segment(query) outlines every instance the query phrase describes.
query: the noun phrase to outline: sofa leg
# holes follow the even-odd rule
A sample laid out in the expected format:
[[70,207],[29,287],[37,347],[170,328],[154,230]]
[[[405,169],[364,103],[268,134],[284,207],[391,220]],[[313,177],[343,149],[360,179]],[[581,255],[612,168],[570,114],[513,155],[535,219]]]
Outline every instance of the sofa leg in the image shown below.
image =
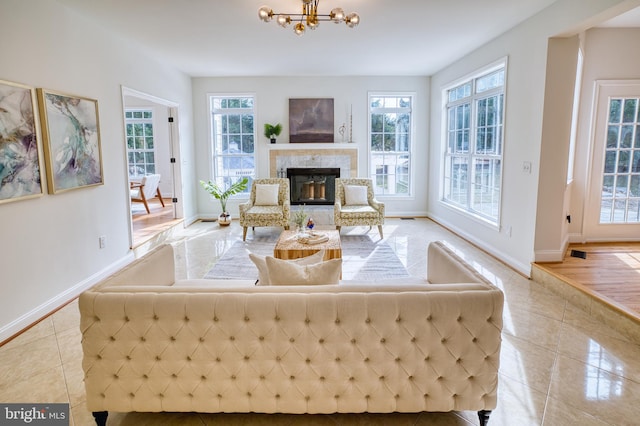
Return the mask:
[[106,426],[107,423],[108,411],[102,411],[98,412],[92,412],[92,414],[96,422],[96,426]]
[[488,424],[490,413],[491,415],[491,410],[480,410],[479,412],[478,410],[479,423],[480,421],[480,426],[485,426]]
[[248,227],[243,227],[243,241],[246,241],[246,236]]
[[342,226],[336,226],[336,230],[340,233],[341,227]]
[[382,225],[378,225],[379,235],[380,233],[380,237],[381,239],[385,238],[383,236],[383,229]]

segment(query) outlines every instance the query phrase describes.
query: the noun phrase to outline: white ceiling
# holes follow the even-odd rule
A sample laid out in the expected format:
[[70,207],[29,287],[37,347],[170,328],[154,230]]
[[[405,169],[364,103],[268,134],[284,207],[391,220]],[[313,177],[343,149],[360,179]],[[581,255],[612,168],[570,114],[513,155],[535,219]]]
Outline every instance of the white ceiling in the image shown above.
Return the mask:
[[302,0],[57,0],[83,15],[139,44],[160,60],[171,64],[191,76],[227,76],[416,75],[430,75],[547,7],[556,0],[320,0],[319,13],[328,13],[333,7],[342,7],[347,13],[356,11],[362,22],[356,29],[323,21],[318,29],[298,37],[291,28],[283,29],[274,22],[265,23],[258,20],[257,9],[265,3],[277,12],[300,13]]

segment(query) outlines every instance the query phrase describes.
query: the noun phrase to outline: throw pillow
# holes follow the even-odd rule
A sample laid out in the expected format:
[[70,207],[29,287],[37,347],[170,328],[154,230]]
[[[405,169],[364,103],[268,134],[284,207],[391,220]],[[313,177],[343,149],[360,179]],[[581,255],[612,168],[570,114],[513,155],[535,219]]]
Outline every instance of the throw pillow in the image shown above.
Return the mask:
[[311,285],[338,284],[340,279],[341,273],[342,259],[333,259],[310,265],[301,265],[267,256],[266,261],[270,281],[271,285]]
[[278,198],[279,184],[256,184],[256,193],[254,205],[267,206],[278,205]]
[[367,186],[359,185],[344,185],[345,201],[345,205],[368,205]]
[[[257,255],[249,252],[249,258],[255,265],[258,270],[258,285],[270,285],[269,273],[266,262],[265,256]],[[300,265],[308,265],[322,262],[325,252],[324,248],[316,253],[302,258],[288,260],[286,261]]]

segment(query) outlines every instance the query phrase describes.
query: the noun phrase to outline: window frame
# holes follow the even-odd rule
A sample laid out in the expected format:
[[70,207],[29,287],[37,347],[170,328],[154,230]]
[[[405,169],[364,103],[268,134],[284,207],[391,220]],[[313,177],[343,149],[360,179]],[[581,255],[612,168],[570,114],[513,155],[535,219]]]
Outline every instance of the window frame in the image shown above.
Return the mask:
[[[367,99],[367,116],[368,120],[367,141],[368,162],[367,169],[367,176],[373,180],[375,197],[379,199],[396,200],[412,200],[416,197],[414,192],[415,184],[415,169],[414,165],[415,145],[415,116],[417,97],[417,92],[411,91],[369,91]],[[409,109],[400,107],[392,108],[375,108],[376,111],[395,112],[397,113],[408,112],[410,122],[408,128],[408,151],[404,152],[400,151],[387,152],[383,151],[374,151],[372,145],[372,117],[374,110],[371,106],[372,99],[377,97],[396,98],[410,98],[410,105]],[[404,155],[408,156],[409,168],[407,173],[408,185],[408,192],[397,194],[376,192],[376,175],[372,169],[374,163],[373,158],[374,153],[380,152],[387,155],[394,155],[397,157]]]
[[[225,178],[238,178],[247,177],[249,180],[247,187],[244,191],[231,196],[230,199],[248,199],[253,179],[257,176],[257,170],[256,151],[258,146],[257,123],[257,105],[255,93],[208,93],[207,95],[209,116],[208,121],[209,157],[210,179],[217,183],[226,187],[231,183],[225,183]],[[251,108],[251,112],[253,123],[253,153],[249,154],[242,154],[234,155],[217,153],[217,142],[216,138],[215,117],[216,114],[220,115],[222,110],[226,114],[247,114],[248,108],[232,108],[216,109],[213,102],[217,99],[242,99],[245,98],[250,98],[254,104]],[[219,162],[223,158],[237,158],[246,159],[250,158],[253,163],[253,171],[249,174],[239,174],[235,176],[223,172],[219,173],[220,168]],[[242,118],[240,125],[242,129]]]
[[[128,175],[135,177],[158,173],[157,168],[157,148],[155,138],[155,122],[156,118],[154,109],[150,107],[137,107],[133,108],[125,108],[125,136],[126,142]],[[149,136],[144,135],[144,124],[151,124],[151,136],[153,145],[153,149],[141,149],[135,148],[135,135],[130,136],[127,129],[130,124],[135,126],[135,124],[143,124],[143,136],[146,140]],[[145,160],[141,166],[138,166],[139,163],[129,161],[129,154],[133,152],[134,158],[138,152],[139,153],[144,154]],[[135,117],[128,118],[127,116],[130,112],[132,115],[137,112],[143,113],[150,113],[150,117],[135,118]],[[131,174],[131,167],[135,168],[140,167],[144,168],[144,174]],[[147,162],[147,153],[153,153],[153,162]],[[129,137],[133,137],[134,148],[129,148]],[[153,172],[150,172],[148,168],[149,164],[153,166]],[[145,140],[145,146],[146,146],[147,141]]]
[[[500,230],[503,205],[504,171],[504,161],[507,95],[508,69],[508,59],[504,57],[444,86],[441,91],[442,103],[441,150],[442,148],[439,202],[445,206],[453,209],[478,222],[497,230]],[[454,106],[465,105],[469,105],[468,152],[463,155],[455,155],[467,159],[468,173],[465,205],[447,198],[447,182],[451,180],[452,174],[447,175],[447,167],[448,161],[451,156],[449,150],[449,109]],[[497,199],[498,203],[496,216],[494,217],[473,208],[472,192],[475,174],[474,160],[487,158],[499,160],[499,183]],[[477,104],[479,100],[486,99],[502,95],[502,104],[499,140],[501,149],[499,155],[487,155],[476,152],[477,142],[478,120]],[[476,92],[476,82],[501,70],[505,71],[502,86]],[[449,102],[449,92],[466,84],[471,84],[470,94]]]

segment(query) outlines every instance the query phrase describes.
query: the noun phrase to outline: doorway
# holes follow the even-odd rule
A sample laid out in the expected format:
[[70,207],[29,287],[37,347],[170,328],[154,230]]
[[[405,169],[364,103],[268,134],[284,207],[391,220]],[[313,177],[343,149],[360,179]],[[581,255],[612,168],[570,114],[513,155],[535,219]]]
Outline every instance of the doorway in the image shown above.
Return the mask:
[[[128,88],[122,87],[124,113],[125,139],[127,181],[129,197],[128,210],[130,229],[130,247],[135,248],[164,231],[182,222],[183,212],[178,191],[181,186],[181,176],[179,168],[178,105],[172,102]],[[153,181],[152,175],[159,175],[159,182],[156,189],[144,184]],[[147,195],[143,198],[140,193],[143,189]],[[139,201],[142,197],[147,203]]]

